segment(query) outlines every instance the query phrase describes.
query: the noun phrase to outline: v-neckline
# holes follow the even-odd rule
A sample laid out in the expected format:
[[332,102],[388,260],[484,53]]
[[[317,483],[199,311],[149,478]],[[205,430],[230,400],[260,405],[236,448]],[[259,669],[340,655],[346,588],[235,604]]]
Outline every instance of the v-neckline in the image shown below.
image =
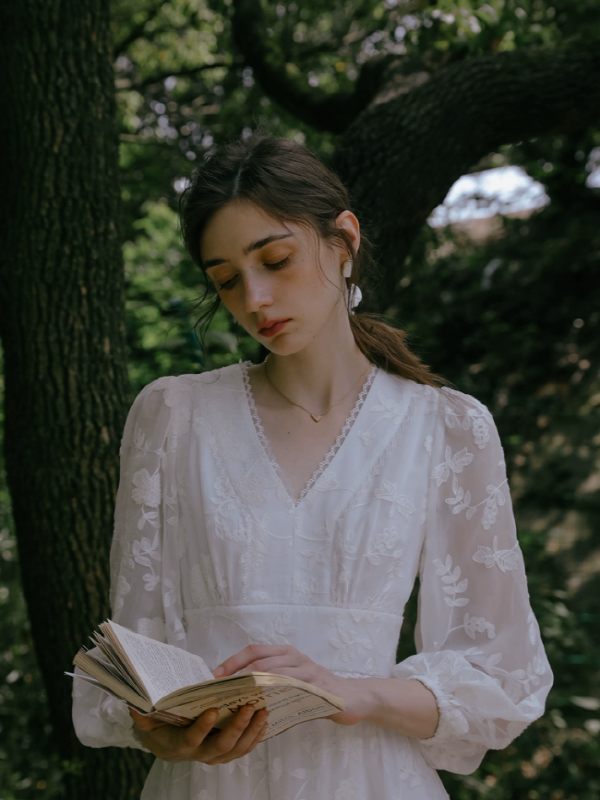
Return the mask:
[[332,462],[346,440],[365,402],[379,369],[377,365],[373,364],[359,394],[355,404],[342,429],[331,446],[325,457],[314,471],[297,498],[294,495],[293,489],[284,471],[277,461],[265,432],[261,419],[256,406],[247,368],[253,363],[248,360],[239,364],[241,371],[247,404],[254,426],[255,431],[265,454],[279,480],[288,500],[297,508]]

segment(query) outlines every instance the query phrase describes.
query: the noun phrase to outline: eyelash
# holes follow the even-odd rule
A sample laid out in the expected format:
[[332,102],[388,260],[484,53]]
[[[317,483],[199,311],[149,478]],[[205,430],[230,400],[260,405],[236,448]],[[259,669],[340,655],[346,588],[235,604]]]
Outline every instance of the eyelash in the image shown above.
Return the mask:
[[[273,269],[279,269],[285,266],[290,260],[290,255],[281,261],[274,264],[265,263],[265,267]],[[235,277],[221,284],[216,286],[218,291],[227,290],[231,288],[236,279]]]

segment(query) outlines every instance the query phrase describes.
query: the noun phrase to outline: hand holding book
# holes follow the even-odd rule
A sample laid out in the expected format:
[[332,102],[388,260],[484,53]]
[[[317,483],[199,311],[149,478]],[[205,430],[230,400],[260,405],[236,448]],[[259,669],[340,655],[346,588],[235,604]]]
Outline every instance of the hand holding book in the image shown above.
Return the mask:
[[231,719],[223,730],[217,732],[213,726],[218,717],[218,711],[214,709],[205,712],[189,726],[184,728],[159,721],[130,709],[130,713],[133,719],[136,738],[157,757],[167,761],[200,761],[209,765],[225,763],[245,755],[253,750],[262,740],[268,728],[268,712],[264,710],[256,711],[250,706],[244,706]]
[[[143,739],[172,754],[199,748],[216,759],[215,750],[222,755],[235,747],[253,747],[255,736],[260,741],[270,738],[303,721],[336,715],[345,708],[342,698],[323,688],[290,676],[264,671],[239,672],[221,677],[214,677],[201,657],[176,647],[159,642],[131,631],[108,620],[92,638],[97,647],[89,652],[83,647],[75,657],[74,662],[81,672],[72,676],[83,680],[124,701],[138,713],[135,717],[141,742],[150,749]],[[227,729],[226,735],[214,734],[215,740],[205,745],[204,740],[210,733],[207,712],[213,708],[219,714],[210,726],[219,730]],[[224,663],[224,668],[248,658],[245,650],[253,652],[252,645]],[[267,730],[259,731],[264,715],[258,714],[264,708],[268,713]],[[189,726],[186,731],[174,731],[173,726]],[[152,719],[153,724],[141,723],[145,716]],[[323,668],[313,665],[334,679],[333,675]],[[159,728],[156,722],[170,723]],[[301,656],[294,648],[285,649]],[[279,649],[261,645],[270,651]],[[254,721],[248,724],[253,713]]]

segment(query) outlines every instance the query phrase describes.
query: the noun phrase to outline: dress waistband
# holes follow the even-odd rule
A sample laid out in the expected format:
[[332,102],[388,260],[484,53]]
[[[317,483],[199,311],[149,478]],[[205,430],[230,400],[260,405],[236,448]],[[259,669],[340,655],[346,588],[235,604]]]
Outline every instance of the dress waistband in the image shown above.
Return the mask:
[[391,677],[402,621],[401,615],[369,610],[331,607],[272,604],[236,606],[213,606],[186,610],[184,617],[188,649],[201,655],[211,670],[227,658],[250,644],[291,645],[334,673],[346,677]]

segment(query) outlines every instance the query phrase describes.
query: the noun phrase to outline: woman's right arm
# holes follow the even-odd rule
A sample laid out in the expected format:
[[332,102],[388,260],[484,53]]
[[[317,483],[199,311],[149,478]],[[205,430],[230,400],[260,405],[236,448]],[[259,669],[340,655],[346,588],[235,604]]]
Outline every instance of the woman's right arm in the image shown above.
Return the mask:
[[[183,428],[191,415],[185,405],[191,400],[176,378],[161,378],[146,386],[135,399],[127,416],[120,449],[120,477],[115,506],[113,540],[110,554],[112,619],[121,625],[142,634],[173,645],[185,647],[185,632],[182,622],[183,612],[179,593],[178,514],[174,468],[175,450],[182,445]],[[262,738],[267,712],[252,714],[252,708],[241,709],[224,730],[203,741],[213,726],[208,711],[189,727],[184,729],[155,721],[129,711],[125,703],[76,678],[73,683],[73,722],[77,736],[83,744],[93,747],[115,746],[142,749],[168,761],[199,760],[209,763],[224,763],[248,753]]]
[[[162,492],[163,487],[162,472],[170,414],[154,381],[144,388],[135,399],[127,416],[120,448],[120,478],[115,504],[113,537],[110,556],[112,619],[123,626],[166,642],[166,622],[162,586],[163,525]],[[73,679],[73,723],[77,736],[83,744],[93,747],[115,746],[147,749],[134,734],[133,721],[124,703],[81,680]],[[76,667],[75,674],[82,674]]]

